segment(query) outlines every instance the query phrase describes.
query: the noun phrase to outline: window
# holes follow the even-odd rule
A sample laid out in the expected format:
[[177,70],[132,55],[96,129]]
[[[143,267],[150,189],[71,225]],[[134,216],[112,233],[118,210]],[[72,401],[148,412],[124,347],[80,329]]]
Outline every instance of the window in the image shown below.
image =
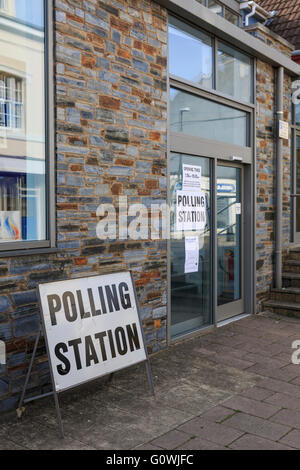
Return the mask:
[[252,59],[248,56],[225,44],[219,41],[218,43],[217,62],[217,87],[218,91],[228,94],[240,100],[252,102],[253,98],[252,87],[253,87],[252,70]]
[[192,81],[208,88],[212,88],[213,62],[213,57],[212,38],[206,34],[174,18],[170,18],[169,25],[169,65],[170,73],[187,80]]
[[0,127],[5,128],[19,129],[22,127],[23,117],[23,103],[22,80],[11,76],[0,74]]
[[239,26],[239,20],[240,16],[235,13],[234,13],[226,8],[225,9],[225,19],[233,24],[237,26]]
[[295,124],[298,126],[300,126],[300,104],[296,105],[295,106]]
[[216,89],[220,92],[228,95],[238,100],[253,103],[253,61],[251,57],[224,43],[206,33],[175,18],[169,16],[169,69],[170,75],[184,81],[191,82],[208,89]]
[[209,9],[215,13],[221,16],[223,16],[223,7],[219,3],[214,0],[207,0],[207,5],[208,9]]
[[7,11],[8,9],[8,4],[9,0],[0,0],[0,10],[2,10]]
[[235,13],[226,7],[215,0],[197,0],[197,2],[207,7],[213,12],[223,17],[228,21],[237,26],[241,25],[240,24],[240,15],[236,13]]
[[171,107],[170,116],[170,127],[173,132],[182,132],[190,135],[237,145],[245,147],[249,145],[248,138],[249,116],[247,112],[235,109],[230,107],[171,87],[170,94]]
[[[0,63],[0,246],[2,250],[8,249],[39,246],[50,246],[48,217],[49,211],[46,205],[48,199],[47,184],[49,163],[47,159],[48,154],[46,146],[46,104],[47,96],[45,75],[46,35],[44,18],[45,14],[44,8],[47,3],[43,0],[10,0],[7,5],[6,1],[0,0],[0,8],[10,7],[3,17],[0,10],[0,18],[1,40],[7,45],[1,48]],[[1,27],[2,21],[9,22],[9,28]]]

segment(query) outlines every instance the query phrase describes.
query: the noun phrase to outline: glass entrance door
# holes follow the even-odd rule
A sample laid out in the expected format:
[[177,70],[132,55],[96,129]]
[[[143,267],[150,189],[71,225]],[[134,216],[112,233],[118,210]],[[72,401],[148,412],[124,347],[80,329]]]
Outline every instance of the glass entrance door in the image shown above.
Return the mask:
[[243,214],[242,181],[243,168],[229,165],[217,165],[217,210],[216,228],[217,244],[217,278],[218,282],[217,289],[217,321],[224,320],[244,312],[243,291]]
[[[205,158],[175,153],[171,153],[170,162],[170,184],[171,218],[170,231],[171,235],[170,250],[171,334],[172,338],[186,334],[212,323],[212,281],[211,218],[211,162],[209,158]],[[183,168],[188,169],[185,180],[183,173]],[[196,175],[200,175],[194,183],[193,178]]]
[[[213,300],[215,297],[216,309],[216,322],[221,321],[244,312],[243,231],[243,167],[226,163],[218,163],[216,177],[213,182],[212,161],[208,158],[176,153],[170,153],[170,200],[171,204],[170,221],[170,288],[171,318],[170,329],[172,339],[213,324]],[[216,205],[214,211],[211,199],[212,184],[216,185]],[[213,285],[212,279],[217,279],[217,286]],[[215,289],[216,296],[212,295]]]

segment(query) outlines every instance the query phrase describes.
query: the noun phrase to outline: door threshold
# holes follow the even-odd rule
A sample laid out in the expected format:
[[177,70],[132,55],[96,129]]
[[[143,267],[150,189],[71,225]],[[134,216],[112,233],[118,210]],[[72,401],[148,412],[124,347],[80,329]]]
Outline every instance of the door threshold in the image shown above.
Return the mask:
[[236,316],[235,316],[225,320],[218,322],[216,326],[218,327],[216,328],[222,327],[233,322],[240,320],[247,317],[251,316],[251,314],[241,314]]

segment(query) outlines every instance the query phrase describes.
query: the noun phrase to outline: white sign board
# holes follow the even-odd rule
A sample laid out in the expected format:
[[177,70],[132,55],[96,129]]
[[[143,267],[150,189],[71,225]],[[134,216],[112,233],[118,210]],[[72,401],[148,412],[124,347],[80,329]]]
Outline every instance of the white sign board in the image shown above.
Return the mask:
[[182,167],[182,172],[183,176],[182,187],[183,190],[191,191],[195,191],[196,190],[201,191],[201,166],[183,164]]
[[280,120],[279,123],[279,138],[288,140],[289,138],[289,126],[288,122],[287,122]]
[[236,215],[241,215],[241,203],[236,203],[235,208],[236,206]]
[[141,329],[133,282],[129,272],[62,281],[39,285],[39,289],[43,321],[50,360],[56,392],[62,391],[140,362],[147,360],[143,336]]
[[196,191],[195,192],[187,191],[176,191],[176,230],[180,231],[199,230],[203,230],[206,225],[206,197],[204,192],[200,192]]

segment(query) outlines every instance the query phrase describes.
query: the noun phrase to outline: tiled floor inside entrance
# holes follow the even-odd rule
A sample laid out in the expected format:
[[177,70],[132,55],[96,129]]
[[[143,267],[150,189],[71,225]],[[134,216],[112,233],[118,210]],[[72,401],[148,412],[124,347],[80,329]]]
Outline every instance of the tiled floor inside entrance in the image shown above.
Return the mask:
[[116,373],[110,383],[103,379],[64,394],[60,398],[65,434],[64,441],[59,438],[53,399],[47,398],[28,405],[22,420],[11,419],[0,425],[0,449],[103,449],[107,450],[136,449],[197,449],[300,449],[300,365],[291,364],[292,342],[300,339],[300,320],[266,313],[258,316],[251,316],[217,329],[211,333],[181,342],[152,357],[151,364],[156,393],[155,397],[151,397],[144,364]]

